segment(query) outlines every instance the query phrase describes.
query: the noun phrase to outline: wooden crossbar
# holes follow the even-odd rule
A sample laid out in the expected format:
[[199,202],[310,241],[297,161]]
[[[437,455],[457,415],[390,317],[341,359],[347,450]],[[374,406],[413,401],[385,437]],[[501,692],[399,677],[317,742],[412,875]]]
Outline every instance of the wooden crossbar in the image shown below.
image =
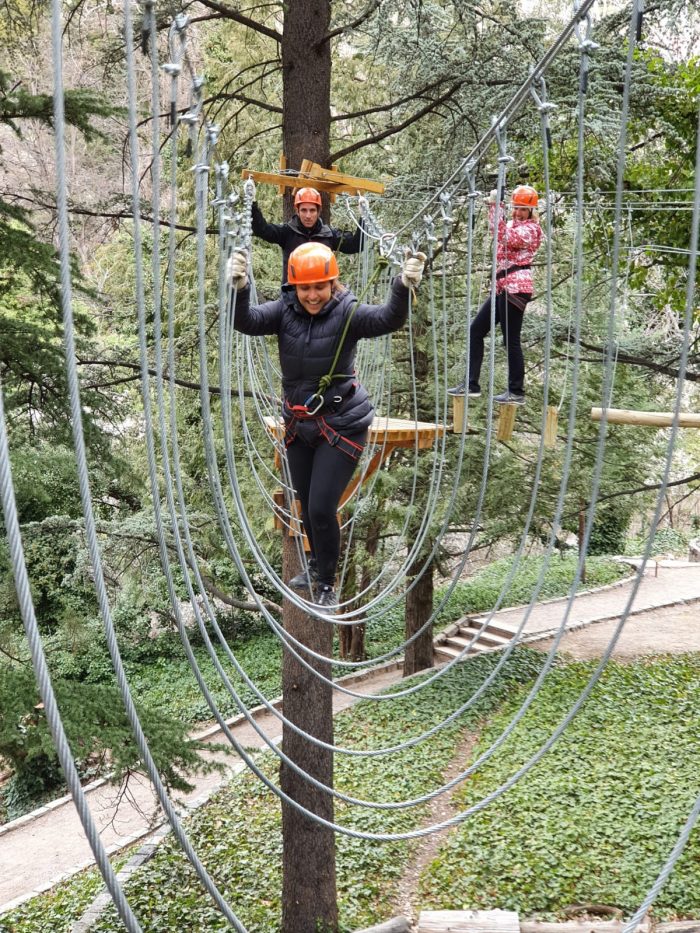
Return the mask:
[[[602,420],[603,411],[605,411],[608,423],[643,426],[664,427],[672,426],[674,422],[674,414],[670,412],[653,412],[611,408],[605,409],[593,407],[590,412],[592,420],[598,422]],[[678,427],[689,428],[700,428],[700,413],[680,413],[678,419]]]
[[378,194],[384,194],[385,187],[382,183],[369,179],[352,176],[332,169],[327,169],[318,164],[304,159],[300,171],[296,174],[261,172],[248,169],[242,169],[242,178],[252,178],[257,183],[272,184],[277,185],[281,193],[287,188],[295,189],[311,185],[317,189],[331,194],[368,192]]

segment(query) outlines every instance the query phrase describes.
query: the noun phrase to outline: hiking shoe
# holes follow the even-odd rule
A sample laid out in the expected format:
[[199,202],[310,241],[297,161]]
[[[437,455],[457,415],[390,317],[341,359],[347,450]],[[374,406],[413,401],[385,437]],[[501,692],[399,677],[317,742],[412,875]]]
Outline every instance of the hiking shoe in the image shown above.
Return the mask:
[[313,558],[308,561],[308,570],[304,570],[292,578],[288,583],[289,588],[300,590],[311,590],[318,580],[318,573],[315,561]]
[[337,595],[333,587],[328,584],[319,584],[316,590],[315,603],[319,608],[323,608],[329,612],[334,612],[338,605],[338,600]]
[[452,387],[447,389],[447,394],[453,396],[462,396],[466,395],[470,398],[479,398],[481,395],[481,389],[470,389],[466,392],[466,384],[464,380],[458,386]]
[[493,397],[494,402],[501,404],[504,403],[508,403],[518,405],[523,405],[525,401],[525,397],[524,394],[507,391]]

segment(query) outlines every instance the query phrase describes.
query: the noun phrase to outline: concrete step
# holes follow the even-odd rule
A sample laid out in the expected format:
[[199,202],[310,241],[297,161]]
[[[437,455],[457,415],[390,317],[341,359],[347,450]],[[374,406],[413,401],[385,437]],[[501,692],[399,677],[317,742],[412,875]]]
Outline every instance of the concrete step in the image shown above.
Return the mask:
[[450,638],[463,640],[467,643],[477,637],[478,644],[502,647],[512,641],[512,635],[504,635],[498,632],[493,632],[490,628],[480,631],[479,627],[475,626],[471,628],[461,626],[457,634],[450,636]]

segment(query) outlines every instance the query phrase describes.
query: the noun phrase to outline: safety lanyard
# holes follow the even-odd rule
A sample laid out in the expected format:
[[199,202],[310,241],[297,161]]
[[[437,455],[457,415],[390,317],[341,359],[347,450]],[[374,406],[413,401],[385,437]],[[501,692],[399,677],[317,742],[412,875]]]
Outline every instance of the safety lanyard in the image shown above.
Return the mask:
[[[336,374],[335,370],[349,329],[352,318],[359,304],[359,299],[357,299],[347,316],[344,325],[329,372],[320,378],[317,390],[306,399],[302,405],[288,406],[289,410],[297,414],[308,416],[315,415],[324,405],[324,394],[334,378],[351,378],[346,374]],[[314,406],[310,407],[315,400]]]

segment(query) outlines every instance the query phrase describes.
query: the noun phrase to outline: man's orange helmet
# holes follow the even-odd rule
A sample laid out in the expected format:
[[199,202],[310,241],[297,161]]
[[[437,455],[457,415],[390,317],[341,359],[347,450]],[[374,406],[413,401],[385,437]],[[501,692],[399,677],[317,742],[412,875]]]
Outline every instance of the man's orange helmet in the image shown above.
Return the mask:
[[315,188],[309,187],[303,187],[298,189],[294,198],[294,207],[296,208],[303,203],[308,203],[317,205],[320,209],[322,205],[321,196],[319,192]]
[[526,207],[530,209],[537,209],[539,200],[537,190],[528,185],[519,185],[514,190],[511,197],[511,205],[515,207]]
[[293,285],[314,283],[327,281],[337,278],[339,274],[338,264],[334,253],[330,248],[320,243],[310,242],[301,245],[292,252],[288,261],[288,282]]

